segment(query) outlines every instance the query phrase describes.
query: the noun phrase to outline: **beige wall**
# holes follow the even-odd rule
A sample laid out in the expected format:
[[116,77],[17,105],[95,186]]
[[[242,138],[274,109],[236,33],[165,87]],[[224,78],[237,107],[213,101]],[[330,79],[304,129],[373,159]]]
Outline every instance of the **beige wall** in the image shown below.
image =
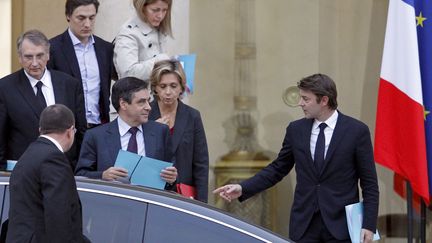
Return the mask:
[[[361,1],[353,0],[304,0],[300,1],[274,0],[256,0],[257,88],[259,121],[258,132],[259,143],[266,150],[277,154],[280,148],[287,123],[304,116],[299,108],[290,108],[283,103],[282,94],[286,87],[295,85],[300,78],[318,72],[325,73],[333,77],[338,87],[340,111],[363,121],[368,124],[373,135],[375,123],[376,101],[388,1],[366,0]],[[202,112],[209,144],[211,164],[229,151],[226,141],[227,134],[223,126],[233,113],[234,45],[234,0],[191,0],[190,49],[198,54],[198,60],[196,76],[196,92],[190,102]],[[277,232],[287,236],[289,212],[295,184],[295,173],[291,172],[277,187],[278,194],[277,213]],[[392,186],[392,173],[377,164],[381,195],[380,214],[405,212],[405,202],[394,194]]]
[[[279,151],[286,126],[290,122],[303,116],[301,109],[287,107],[282,100],[282,93],[287,87],[295,85],[300,78],[318,72],[329,74],[336,82],[339,94],[339,107],[341,112],[359,119],[368,124],[373,135],[375,119],[377,90],[385,28],[388,0],[256,0],[257,89],[259,121],[258,136],[260,145],[266,150],[274,154]],[[233,113],[234,45],[234,0],[175,0],[176,7],[174,29],[175,39],[170,48],[172,54],[189,52],[198,54],[195,78],[195,94],[189,98],[189,103],[201,111],[206,131],[209,146],[210,158],[212,164],[229,151],[227,143],[226,125]],[[24,29],[39,28],[51,37],[65,30],[67,26],[64,15],[64,1],[40,0],[24,0]],[[130,2],[115,0],[103,0],[96,25],[96,33],[110,41],[114,37],[118,27],[131,14]],[[405,212],[405,202],[396,196],[392,188],[392,172],[377,165],[381,195],[380,215],[395,212]],[[277,232],[287,235],[289,213],[295,182],[295,176],[292,172],[278,185],[277,224]],[[214,179],[212,174],[210,181],[212,186]]]
[[10,73],[11,67],[11,59],[6,57],[11,57],[11,47],[12,49],[11,40],[11,0],[0,0],[0,33],[2,33],[0,36],[0,54],[3,58],[0,61],[0,78]]

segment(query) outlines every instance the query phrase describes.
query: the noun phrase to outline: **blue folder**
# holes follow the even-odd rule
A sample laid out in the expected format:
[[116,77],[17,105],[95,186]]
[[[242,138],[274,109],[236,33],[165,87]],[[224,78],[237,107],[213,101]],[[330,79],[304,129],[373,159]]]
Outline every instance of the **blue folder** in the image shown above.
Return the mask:
[[17,162],[16,160],[7,160],[7,166],[6,171],[12,171],[14,168]]
[[[359,202],[359,203],[352,204],[345,206],[346,215],[348,228],[351,240],[352,243],[360,243],[361,232],[363,220],[363,202]],[[373,237],[373,241],[379,240],[380,238],[378,230],[377,229]]]
[[182,63],[183,68],[185,72],[186,78],[187,93],[192,94],[193,94],[194,88],[194,78],[195,70],[196,58],[196,54],[183,54],[185,55],[180,55],[176,58]]
[[161,170],[174,164],[167,162],[143,156],[123,150],[119,150],[116,161],[114,166],[124,168],[128,171],[128,178],[132,184],[150,187],[158,189],[164,189],[166,182],[162,180],[160,176]]

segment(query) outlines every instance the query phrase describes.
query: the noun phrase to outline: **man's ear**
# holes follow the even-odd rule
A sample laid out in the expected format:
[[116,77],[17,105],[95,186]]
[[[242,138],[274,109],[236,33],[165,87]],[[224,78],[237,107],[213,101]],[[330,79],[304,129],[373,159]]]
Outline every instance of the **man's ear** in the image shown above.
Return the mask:
[[120,97],[119,102],[120,110],[122,110],[126,109],[126,105],[128,104],[126,101],[121,98]]
[[324,106],[328,105],[329,100],[328,96],[323,96],[321,99],[321,104]]

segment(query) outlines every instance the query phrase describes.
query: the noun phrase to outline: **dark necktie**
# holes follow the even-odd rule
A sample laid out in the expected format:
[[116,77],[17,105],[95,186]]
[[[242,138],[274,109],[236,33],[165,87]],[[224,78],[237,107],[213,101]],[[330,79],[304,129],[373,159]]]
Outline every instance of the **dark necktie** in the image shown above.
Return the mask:
[[321,123],[319,126],[320,130],[317,140],[315,148],[314,159],[314,163],[316,168],[319,174],[321,172],[323,164],[324,164],[325,146],[325,139],[324,130],[327,126],[327,124],[325,123]]
[[139,152],[138,151],[136,136],[137,132],[138,132],[138,128],[136,127],[131,127],[128,132],[131,133],[131,137],[130,137],[127,149],[127,151],[135,153]]
[[40,81],[38,81],[36,85],[37,90],[36,95],[37,98],[42,108],[48,107],[47,106],[47,104],[44,96],[42,92],[42,87],[43,83]]

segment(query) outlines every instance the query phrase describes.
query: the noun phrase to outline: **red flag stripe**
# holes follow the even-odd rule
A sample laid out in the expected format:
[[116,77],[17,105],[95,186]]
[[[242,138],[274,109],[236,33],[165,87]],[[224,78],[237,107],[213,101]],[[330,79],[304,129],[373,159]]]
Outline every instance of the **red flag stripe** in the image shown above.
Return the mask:
[[402,92],[391,83],[381,78],[380,82],[375,135],[375,158],[376,162],[391,169],[409,180],[413,189],[429,203],[429,196],[427,166],[426,149],[424,129],[424,113],[423,106],[412,99],[403,92]]

